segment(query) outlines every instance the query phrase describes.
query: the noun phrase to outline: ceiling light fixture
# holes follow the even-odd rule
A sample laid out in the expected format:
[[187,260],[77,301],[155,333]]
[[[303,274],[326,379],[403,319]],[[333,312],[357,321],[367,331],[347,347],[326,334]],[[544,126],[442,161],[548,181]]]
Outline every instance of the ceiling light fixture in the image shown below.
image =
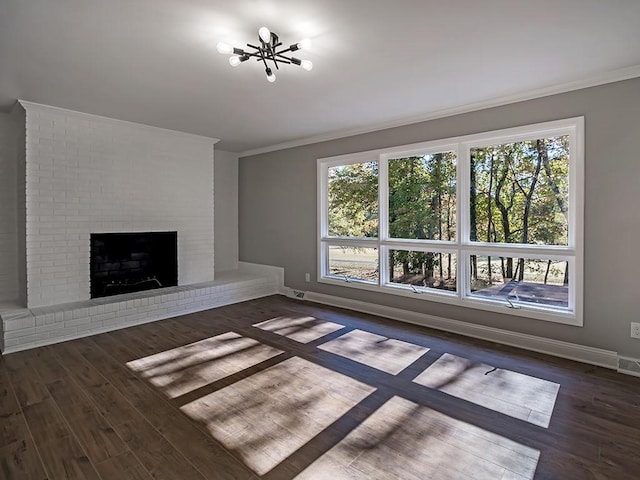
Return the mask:
[[279,49],[283,44],[279,40],[278,35],[271,31],[266,27],[261,27],[258,31],[260,46],[249,44],[247,46],[255,51],[247,51],[243,49],[237,48],[222,42],[218,43],[217,48],[218,52],[222,54],[232,55],[229,59],[230,65],[234,67],[239,65],[253,57],[259,62],[264,63],[267,80],[272,83],[277,79],[268,62],[273,62],[274,69],[279,69],[278,63],[298,65],[309,72],[313,67],[312,61],[306,60],[302,60],[292,56],[284,55],[293,52],[309,48],[311,43],[310,39],[304,39],[285,48]]

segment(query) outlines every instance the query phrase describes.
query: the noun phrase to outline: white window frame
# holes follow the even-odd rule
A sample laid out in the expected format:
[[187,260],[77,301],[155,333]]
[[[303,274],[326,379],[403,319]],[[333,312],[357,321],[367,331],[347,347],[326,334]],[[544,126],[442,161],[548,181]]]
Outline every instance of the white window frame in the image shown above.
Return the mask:
[[[433,301],[577,326],[583,326],[583,268],[584,172],[584,116],[402,146],[317,159],[318,187],[318,282]],[[476,242],[470,242],[470,148],[562,135],[569,135],[569,181],[568,242],[566,246],[550,246]],[[454,240],[415,240],[390,238],[388,232],[388,159],[444,152],[456,152],[456,232]],[[569,306],[565,309],[519,302],[514,309],[512,303],[496,299],[486,299],[470,293],[469,259],[472,254],[483,256],[510,256],[531,259],[560,260],[569,262]],[[364,162],[378,162],[378,238],[332,237],[328,235],[328,168]],[[406,250],[456,254],[457,292],[412,287],[388,282],[387,257],[389,250]],[[379,276],[377,284],[351,279],[346,280],[328,274],[328,249],[329,245],[378,248]]]

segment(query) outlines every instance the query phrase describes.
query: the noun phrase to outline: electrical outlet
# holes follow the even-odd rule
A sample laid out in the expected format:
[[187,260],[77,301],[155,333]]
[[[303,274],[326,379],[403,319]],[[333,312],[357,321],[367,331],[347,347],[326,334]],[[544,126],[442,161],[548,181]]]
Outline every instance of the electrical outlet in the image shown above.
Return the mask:
[[631,338],[633,338],[640,339],[640,323],[636,322],[631,322]]
[[305,273],[305,282],[309,283],[311,281],[310,274],[311,273]]

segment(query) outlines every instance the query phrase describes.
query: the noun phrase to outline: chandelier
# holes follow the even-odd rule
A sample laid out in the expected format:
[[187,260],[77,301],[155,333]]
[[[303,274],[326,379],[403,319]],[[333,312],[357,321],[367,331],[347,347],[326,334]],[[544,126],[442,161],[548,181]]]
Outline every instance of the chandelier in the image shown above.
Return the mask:
[[223,42],[217,43],[217,51],[222,54],[232,55],[229,59],[230,66],[235,67],[253,57],[259,62],[263,63],[265,67],[265,73],[269,82],[275,82],[276,78],[270,65],[272,63],[276,70],[279,69],[279,64],[291,64],[299,66],[308,71],[312,70],[313,66],[312,61],[299,59],[289,55],[293,52],[304,49],[309,48],[310,44],[310,39],[305,39],[293,44],[286,48],[282,48],[282,42],[280,42],[278,35],[271,31],[266,27],[261,27],[258,31],[260,45],[256,46],[248,43],[247,47],[254,50],[247,50],[233,47]]

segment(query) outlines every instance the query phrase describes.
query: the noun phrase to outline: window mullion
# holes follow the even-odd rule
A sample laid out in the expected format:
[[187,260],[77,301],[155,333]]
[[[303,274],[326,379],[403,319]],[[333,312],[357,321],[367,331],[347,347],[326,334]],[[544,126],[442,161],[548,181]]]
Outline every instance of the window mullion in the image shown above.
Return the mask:
[[470,188],[470,149],[468,145],[460,142],[457,147],[457,156],[458,160],[457,169],[456,200],[457,198],[456,213],[457,218],[456,241],[458,246],[457,283],[458,296],[461,300],[466,298],[469,294],[469,281],[470,267],[468,258],[461,246],[470,242],[470,200],[469,196]]
[[383,287],[388,280],[389,276],[389,264],[388,260],[389,248],[381,244],[378,249],[379,255],[379,285]]
[[378,238],[382,241],[388,240],[389,236],[389,212],[388,187],[389,183],[388,176],[388,160],[381,155],[378,161],[378,201],[379,231]]
[[474,254],[509,257],[520,257],[539,258],[563,260],[572,257],[576,254],[573,249],[567,248],[549,247],[541,245],[500,244],[470,244],[459,246],[463,253],[470,254]]
[[379,246],[379,285],[383,286],[388,278],[388,252],[390,250],[381,243],[389,239],[389,204],[388,193],[389,189],[388,170],[388,160],[381,154],[378,161],[378,202],[379,230],[378,234]]
[[317,207],[319,224],[318,225],[319,238],[324,238],[328,236],[328,165],[324,164],[318,163],[318,174],[320,178],[320,194],[318,197],[318,203]]

